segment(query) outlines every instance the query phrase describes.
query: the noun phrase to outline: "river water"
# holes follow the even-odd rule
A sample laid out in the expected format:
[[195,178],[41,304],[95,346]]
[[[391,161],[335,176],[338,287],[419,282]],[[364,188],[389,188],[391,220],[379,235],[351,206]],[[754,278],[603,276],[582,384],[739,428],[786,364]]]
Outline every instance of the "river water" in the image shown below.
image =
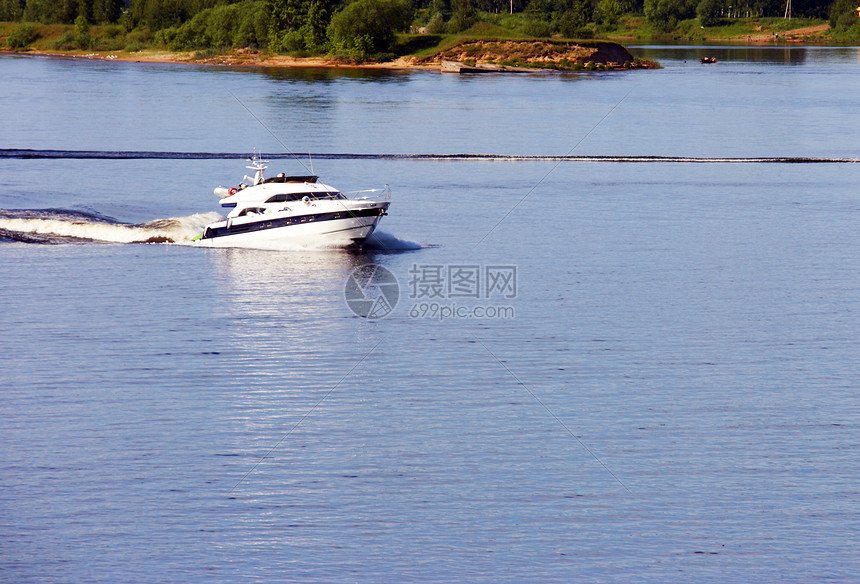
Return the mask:
[[[3,372],[0,378],[0,575],[11,582],[848,582],[860,574],[857,370],[860,363],[860,176],[857,105],[860,89],[860,50],[853,48],[632,47],[631,51],[664,64],[661,70],[612,73],[456,76],[427,72],[239,69],[0,56],[0,274]],[[391,185],[393,202],[376,240],[362,250],[204,250],[184,244],[219,212],[212,187],[238,183],[245,171],[242,158],[187,158],[188,153],[249,153],[255,148],[271,157],[271,171],[317,174],[345,192]],[[370,264],[389,270],[399,285],[398,303],[385,318],[361,319],[344,299],[345,284],[355,268]],[[485,153],[486,160],[409,156]],[[666,156],[673,160],[619,162],[626,156]],[[175,244],[140,244],[154,233]],[[97,152],[57,158],[53,150]]]

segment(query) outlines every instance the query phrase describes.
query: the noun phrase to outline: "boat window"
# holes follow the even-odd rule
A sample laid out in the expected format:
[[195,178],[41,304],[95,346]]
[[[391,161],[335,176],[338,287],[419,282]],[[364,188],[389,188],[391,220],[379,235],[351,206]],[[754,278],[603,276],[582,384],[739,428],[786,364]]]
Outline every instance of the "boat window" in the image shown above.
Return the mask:
[[319,200],[345,199],[345,196],[338,192],[319,192],[314,194],[309,193],[310,197]]
[[249,207],[241,210],[237,217],[245,216],[246,215],[261,214],[265,212],[265,209],[256,207]]
[[280,193],[282,194],[277,194],[270,197],[264,202],[269,203],[275,203],[297,201],[301,200],[302,197],[306,195],[306,193]]
[[268,203],[275,203],[296,201],[300,201],[306,196],[313,200],[347,199],[344,195],[338,192],[306,192],[304,193],[282,193],[276,194],[268,198],[265,202]]

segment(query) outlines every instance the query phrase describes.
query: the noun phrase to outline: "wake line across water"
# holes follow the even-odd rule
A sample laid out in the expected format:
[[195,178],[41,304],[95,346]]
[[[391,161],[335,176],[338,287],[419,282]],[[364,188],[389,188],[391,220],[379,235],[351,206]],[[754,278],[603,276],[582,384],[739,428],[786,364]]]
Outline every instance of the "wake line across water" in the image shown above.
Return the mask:
[[[802,164],[821,163],[860,163],[860,158],[808,157],[775,156],[771,157],[703,157],[634,155],[532,155],[463,153],[457,154],[401,154],[383,153],[375,154],[353,153],[309,153],[310,158],[325,160],[420,160],[443,161],[497,161],[506,162],[529,161],[635,163],[760,163]],[[0,149],[0,159],[166,159],[187,160],[248,159],[248,153],[128,151],[43,150],[23,149]],[[273,153],[265,156],[274,160],[288,160],[304,157],[291,153]]]

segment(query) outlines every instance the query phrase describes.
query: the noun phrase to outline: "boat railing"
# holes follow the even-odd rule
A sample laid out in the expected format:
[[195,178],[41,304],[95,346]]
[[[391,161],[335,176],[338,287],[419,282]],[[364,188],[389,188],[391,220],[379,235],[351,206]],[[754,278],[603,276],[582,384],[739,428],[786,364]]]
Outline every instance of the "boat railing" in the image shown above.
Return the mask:
[[[350,200],[355,200],[377,202],[390,202],[391,198],[391,191],[389,185],[386,184],[384,188],[369,189],[365,190],[346,192]],[[365,196],[354,196],[362,194]]]

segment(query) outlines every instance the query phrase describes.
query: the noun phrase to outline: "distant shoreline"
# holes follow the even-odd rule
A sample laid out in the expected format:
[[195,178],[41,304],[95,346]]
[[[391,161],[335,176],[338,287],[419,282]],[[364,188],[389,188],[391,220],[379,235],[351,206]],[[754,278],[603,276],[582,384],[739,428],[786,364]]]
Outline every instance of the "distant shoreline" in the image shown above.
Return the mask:
[[[426,58],[407,56],[384,62],[352,63],[330,57],[296,57],[268,54],[261,51],[249,49],[233,49],[221,54],[208,54],[202,56],[196,51],[174,51],[147,49],[135,52],[94,50],[57,50],[37,49],[15,50],[2,48],[0,54],[76,59],[115,60],[125,62],[176,64],[248,68],[321,68],[330,69],[439,71],[441,59],[429,62]],[[686,42],[699,43],[704,47],[717,43],[735,43],[758,47],[773,46],[799,47],[804,46],[828,46],[834,44],[819,37],[830,28],[826,23],[777,33],[763,31],[745,35],[722,38],[700,38],[646,39],[629,36],[614,36],[600,40],[581,41],[582,46],[595,43],[604,43],[624,48],[625,44],[653,44]],[[498,39],[494,41],[484,39],[489,42],[532,42],[521,39]],[[535,42],[557,43],[557,39],[535,39]],[[534,64],[529,64],[536,71],[545,70]]]
[[[657,64],[635,58],[619,43],[612,41],[564,41],[553,39],[519,40],[504,39],[500,40],[475,40],[465,41],[430,57],[403,56],[390,61],[353,63],[327,57],[307,57],[299,58],[281,55],[272,55],[253,49],[234,49],[221,54],[200,56],[194,51],[181,52],[146,50],[136,52],[83,50],[61,51],[34,49],[23,51],[2,50],[0,53],[66,59],[90,59],[112,61],[248,68],[321,68],[332,69],[450,71],[441,64],[453,62],[471,70],[477,63],[479,68],[486,66],[493,67],[498,71],[536,72],[547,71],[580,71],[642,69],[659,68]],[[470,56],[477,53],[483,56],[477,61]]]

